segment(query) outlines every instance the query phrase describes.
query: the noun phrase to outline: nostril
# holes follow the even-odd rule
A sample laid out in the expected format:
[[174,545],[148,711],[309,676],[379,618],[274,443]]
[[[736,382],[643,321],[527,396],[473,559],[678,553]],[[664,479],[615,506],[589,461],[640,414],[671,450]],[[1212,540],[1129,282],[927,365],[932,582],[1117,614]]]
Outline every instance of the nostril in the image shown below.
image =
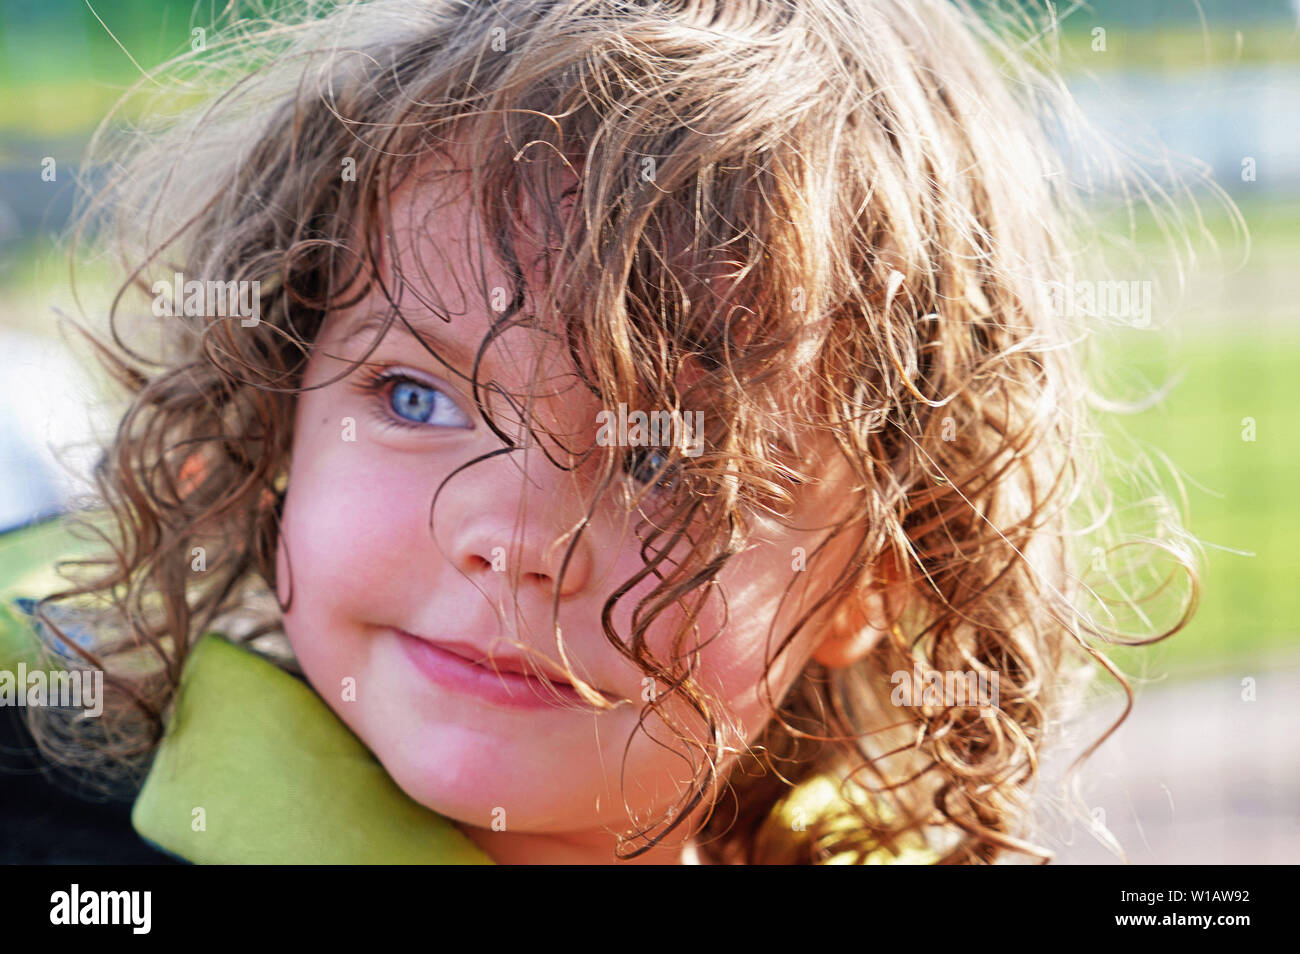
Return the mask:
[[[467,559],[467,570],[471,572],[484,572],[499,568],[492,562],[478,554],[468,554]],[[526,572],[521,575],[522,582],[551,585],[552,579],[549,574],[534,572]]]

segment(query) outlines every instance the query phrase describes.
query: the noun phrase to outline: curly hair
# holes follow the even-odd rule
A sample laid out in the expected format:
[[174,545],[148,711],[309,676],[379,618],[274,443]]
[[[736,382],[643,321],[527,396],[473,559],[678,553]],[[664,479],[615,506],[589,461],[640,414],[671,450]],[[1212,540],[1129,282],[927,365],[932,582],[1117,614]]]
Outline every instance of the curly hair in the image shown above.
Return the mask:
[[[127,411],[95,474],[109,521],[94,524],[113,556],[81,562],[89,577],[44,601],[77,600],[100,620],[87,662],[105,669],[112,693],[99,726],[39,725],[42,746],[65,766],[134,784],[150,764],[193,639],[243,619],[242,640],[275,634],[274,595],[280,502],[275,480],[292,451],[295,395],[324,316],[372,287],[392,190],[442,156],[462,178],[492,252],[515,278],[487,338],[534,319],[524,301],[543,301],[583,382],[605,407],[712,408],[702,455],[673,454],[640,529],[644,569],[609,595],[601,619],[607,641],[668,691],[647,703],[642,719],[676,696],[710,727],[695,779],[675,810],[624,835],[620,856],[635,857],[691,821],[703,856],[718,863],[812,863],[837,855],[862,864],[921,835],[945,863],[990,863],[1008,851],[1049,859],[1023,832],[1040,756],[1099,665],[1125,681],[1101,650],[1117,640],[1080,559],[1107,531],[1099,437],[1089,418],[1084,321],[1052,307],[1051,288],[1074,287],[1087,217],[1053,135],[1083,122],[1045,56],[1028,21],[943,0],[375,0],[257,22],[240,20],[138,87],[153,98],[126,135],[110,116],[91,148],[110,173],[85,210],[84,234],[115,251],[127,273],[97,352],[129,394]],[[856,541],[851,560],[827,566],[822,546],[806,566],[829,581],[825,597],[773,643],[779,655],[802,627],[829,614],[851,629],[883,586],[903,595],[879,627],[886,635],[861,661],[837,668],[810,660],[756,741],[720,779],[724,719],[682,655],[657,659],[644,637],[665,609],[687,607],[680,642],[759,519],[788,519],[801,482],[816,479],[793,432],[827,440],[852,470],[841,533]],[[147,317],[123,334],[128,303],[177,271],[194,280],[261,282],[261,321],[249,328],[232,316]],[[897,706],[889,697],[895,673],[996,673],[996,702]],[[830,779],[843,798],[802,825],[771,824],[792,786]],[[637,462],[629,447],[590,447],[557,454],[598,462],[589,515]],[[1194,550],[1173,520],[1139,541],[1166,552],[1195,580]],[[647,578],[658,587],[637,603],[630,635],[612,625],[614,604]],[[522,240],[545,249],[546,288],[525,287]],[[1181,628],[1195,601],[1174,622],[1141,636],[1147,642]],[[475,366],[472,387],[485,422],[491,411]]]

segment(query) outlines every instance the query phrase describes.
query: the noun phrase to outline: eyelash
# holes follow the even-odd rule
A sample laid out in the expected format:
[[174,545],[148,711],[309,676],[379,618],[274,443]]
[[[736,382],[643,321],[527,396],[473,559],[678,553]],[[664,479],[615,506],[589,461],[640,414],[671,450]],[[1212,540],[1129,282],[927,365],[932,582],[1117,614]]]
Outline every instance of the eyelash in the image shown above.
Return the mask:
[[[653,483],[657,489],[671,489],[677,478],[681,466],[680,462],[668,467],[661,467],[655,472],[655,476],[662,474],[660,480],[654,481],[653,476],[644,480],[637,476],[638,464],[643,455],[666,454],[662,449],[650,447],[633,451],[624,456],[623,470],[632,480],[644,486]],[[777,454],[789,457],[795,456],[792,448],[782,442],[776,442],[772,448]],[[795,486],[802,485],[804,481],[794,476],[782,474],[780,479],[789,485]]]
[[[778,458],[783,458],[787,461],[795,460],[797,456],[793,448],[783,440],[778,440],[769,444],[769,449],[774,452]],[[787,484],[796,486],[801,485],[805,482],[796,477],[782,473],[780,479]]]
[[[394,415],[391,409],[391,395],[385,396],[391,384],[409,383],[437,392],[454,404],[449,394],[443,389],[392,366],[367,369],[358,383],[358,389],[382,399],[371,404],[377,420],[386,427],[396,427],[405,430],[422,430],[429,427],[429,423],[413,422]],[[656,482],[652,478],[642,480],[636,473],[642,450],[648,455],[665,454],[661,448],[645,448],[633,451],[624,457],[623,470],[633,481],[644,486],[653,483],[657,490],[670,490],[678,478],[681,462],[657,469],[654,474],[663,476]],[[790,484],[796,485],[804,483],[796,478],[785,476],[784,480]],[[790,453],[790,449],[782,445],[778,449],[781,453]]]
[[398,428],[409,431],[424,430],[437,426],[426,422],[416,422],[401,418],[392,411],[390,385],[409,383],[439,394],[459,410],[459,406],[445,389],[392,366],[366,369],[357,383],[358,390],[375,396],[379,399],[369,404],[377,421],[384,426]]
[[[657,454],[667,457],[667,453],[662,448],[654,447],[634,449],[623,457],[623,469],[625,474],[635,482],[643,486],[653,485],[658,489],[666,490],[671,488],[676,479],[680,467],[680,463],[670,466],[660,466],[651,477],[644,479],[636,476],[643,453],[647,458]],[[661,475],[660,479],[656,481],[653,477]]]

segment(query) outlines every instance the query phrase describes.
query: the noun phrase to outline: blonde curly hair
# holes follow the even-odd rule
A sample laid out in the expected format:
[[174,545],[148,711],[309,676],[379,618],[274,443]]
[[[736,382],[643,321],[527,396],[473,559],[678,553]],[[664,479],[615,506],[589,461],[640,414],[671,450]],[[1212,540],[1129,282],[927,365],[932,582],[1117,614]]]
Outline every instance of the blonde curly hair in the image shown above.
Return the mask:
[[[1098,645],[1116,638],[1087,607],[1079,557],[1103,537],[1104,490],[1080,349],[1089,329],[1051,306],[1051,287],[1074,287],[1085,207],[1071,187],[1052,133],[1082,122],[1026,22],[942,0],[376,0],[233,24],[136,90],[154,98],[130,137],[109,122],[93,147],[112,174],[86,211],[95,241],[108,242],[128,270],[100,356],[130,393],[129,407],[96,475],[112,518],[111,557],[84,565],[91,577],[46,600],[76,599],[101,618],[98,647],[86,660],[107,670],[115,699],[98,727],[37,726],[44,748],[65,765],[138,781],[157,743],[192,640],[274,594],[279,498],[272,484],[291,450],[294,395],[317,331],[343,290],[367,286],[392,189],[435,155],[455,156],[494,254],[520,277],[502,323],[517,317],[525,291],[518,256],[525,202],[540,213],[558,329],[587,385],[606,407],[713,408],[703,455],[673,455],[645,544],[646,568],[608,600],[601,624],[613,646],[698,711],[720,738],[721,721],[683,659],[654,659],[644,636],[663,609],[707,596],[721,567],[745,546],[755,519],[787,516],[806,471],[792,429],[827,437],[852,468],[851,515],[838,530],[859,540],[852,560],[828,568],[811,553],[807,568],[834,580],[795,631],[826,607],[851,631],[882,579],[903,595],[875,648],[852,666],[808,664],[758,741],[723,780],[714,747],[677,811],[626,836],[626,857],[642,853],[692,819],[703,856],[718,863],[812,863],[832,857],[863,863],[925,844],[945,863],[991,862],[1006,850],[1049,858],[1023,834],[1038,759],[1098,662],[1121,678]],[[176,271],[200,280],[261,282],[261,322],[251,329],[228,317],[172,318],[126,340],[116,327],[130,301]],[[997,674],[997,702],[896,706],[889,697],[896,672]],[[843,797],[819,799],[804,823],[776,822],[792,786],[828,783]],[[650,575],[660,580],[623,637],[609,623],[620,594]],[[602,494],[630,463],[630,448],[603,446]],[[1175,524],[1143,537],[1195,568]],[[691,559],[666,565],[662,555],[685,539]],[[203,575],[189,570],[194,546],[210,555]],[[703,370],[685,393],[678,386],[687,363]],[[722,271],[730,283],[724,300],[706,280]],[[243,637],[275,631],[275,612]],[[710,805],[704,794],[721,782],[728,796]]]

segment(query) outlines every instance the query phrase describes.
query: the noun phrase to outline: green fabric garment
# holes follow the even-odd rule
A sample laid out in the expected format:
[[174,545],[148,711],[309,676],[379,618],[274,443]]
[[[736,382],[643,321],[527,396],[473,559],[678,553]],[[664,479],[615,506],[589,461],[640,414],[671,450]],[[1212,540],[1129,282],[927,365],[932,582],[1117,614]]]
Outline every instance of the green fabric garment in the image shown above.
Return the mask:
[[[233,644],[218,633],[206,633],[192,647],[163,740],[131,814],[135,832],[159,848],[194,863],[493,864],[492,860],[446,819],[407,797],[363,744],[310,686],[251,650]],[[41,597],[59,588],[53,561],[86,553],[87,546],[69,535],[58,520],[0,535],[0,670],[16,671],[20,661],[30,669],[43,664],[31,619],[13,604],[14,597]],[[789,858],[807,857],[806,821],[825,812],[840,814],[843,804],[829,779],[818,778],[788,793],[765,822],[761,837],[788,843]],[[878,849],[866,861],[870,864],[932,864],[938,856],[917,837],[892,850]],[[71,638],[84,642],[89,635],[73,618],[60,623]],[[848,863],[848,855],[834,855],[819,863]]]
[[0,671],[16,672],[20,661],[30,670],[38,664],[37,644],[30,627],[24,620],[22,615],[7,602],[0,602]]
[[39,663],[37,640],[26,615],[13,603],[15,598],[43,596],[66,584],[55,571],[56,560],[83,555],[85,545],[71,535],[61,518],[34,524],[0,534],[0,668],[13,673],[20,661],[30,669]]
[[[150,772],[131,812],[136,832],[161,849],[195,863],[490,864],[494,863],[448,820],[413,801],[394,782],[374,756],[308,685],[255,653],[208,632],[191,649],[171,718]],[[17,673],[19,662],[32,669],[57,663],[57,655],[43,661],[32,621],[12,600],[43,596],[58,588],[60,581],[52,566],[58,558],[82,555],[88,550],[58,519],[0,535],[0,670]]]
[[396,785],[376,759],[309,686],[257,655],[209,632],[199,640],[187,662],[174,712],[148,777],[132,811],[132,822],[138,834],[165,850],[196,863],[492,864],[492,860],[447,820],[413,801]]

